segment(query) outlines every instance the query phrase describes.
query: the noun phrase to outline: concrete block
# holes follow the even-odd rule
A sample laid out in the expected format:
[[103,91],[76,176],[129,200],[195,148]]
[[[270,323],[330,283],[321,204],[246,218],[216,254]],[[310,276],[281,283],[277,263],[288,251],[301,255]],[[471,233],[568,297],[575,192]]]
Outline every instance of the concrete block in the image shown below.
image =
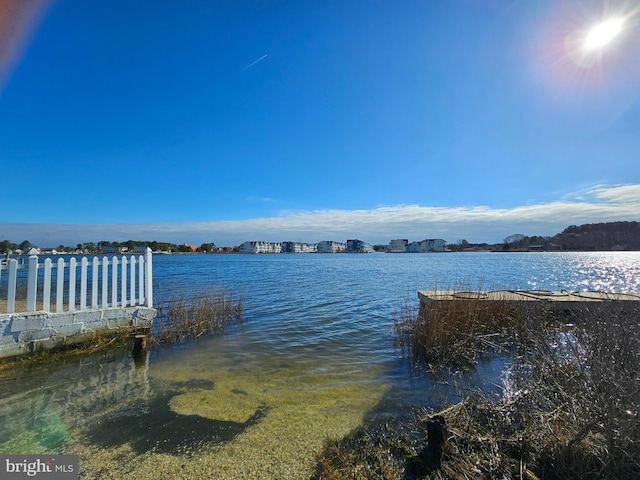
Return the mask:
[[11,332],[11,323],[12,325],[11,317],[8,317],[4,318],[0,318],[0,335],[9,335]]
[[134,324],[141,326],[150,326],[157,313],[155,309],[143,307],[139,307],[136,311],[133,316]]
[[12,318],[11,329],[12,333],[20,332],[24,330],[38,330],[44,328],[46,324],[47,320],[47,315],[42,313],[38,313],[36,314],[22,314],[18,316],[17,315]]
[[[4,336],[0,336],[0,351],[4,350],[5,346],[12,346],[15,344],[17,344],[17,340],[15,336],[11,335],[2,335]],[[0,357],[2,356],[1,354]]]
[[54,334],[54,330],[50,328],[43,328],[39,330],[33,330],[33,329],[21,331],[18,336],[18,342],[28,342],[36,340],[48,339]]
[[0,358],[10,357],[19,355],[30,352],[26,344],[17,342],[11,337],[3,337],[0,341]]
[[125,319],[130,316],[128,309],[117,308],[114,308],[110,309],[104,311],[105,315],[109,317],[110,320],[116,320],[116,321],[120,320]]
[[74,323],[85,322],[97,322],[101,320],[103,316],[103,310],[87,310],[85,311],[78,311],[74,312]]
[[64,313],[62,314],[50,314],[48,315],[45,327],[50,327],[56,329],[62,326],[74,324],[74,315],[70,313]]
[[100,329],[108,328],[109,327],[107,319],[92,319],[92,321],[88,321],[82,322],[83,326],[84,324],[83,331],[92,331]]
[[53,336],[57,337],[58,336],[68,336],[77,335],[83,332],[84,323],[77,323],[75,324],[65,325],[57,327],[58,328],[53,329]]

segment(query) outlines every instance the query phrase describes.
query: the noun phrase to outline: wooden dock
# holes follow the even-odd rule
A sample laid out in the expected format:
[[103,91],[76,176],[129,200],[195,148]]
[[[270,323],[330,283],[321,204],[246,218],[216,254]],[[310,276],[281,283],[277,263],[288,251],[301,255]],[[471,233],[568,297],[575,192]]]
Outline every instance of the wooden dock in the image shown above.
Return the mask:
[[418,294],[420,302],[420,314],[425,315],[428,308],[443,302],[455,302],[461,306],[473,304],[478,307],[505,306],[518,308],[539,309],[554,313],[569,314],[591,308],[597,307],[631,311],[635,309],[640,309],[640,292],[626,293],[617,293],[586,291],[576,291],[518,290],[468,291],[459,291],[449,290],[445,291],[421,290]]
[[527,290],[505,290],[483,291],[434,291],[420,290],[418,294],[420,301],[427,303],[431,301],[450,300],[475,300],[518,302],[529,302],[533,301],[544,302],[577,302],[640,301],[640,292],[632,293],[621,293],[565,291]]

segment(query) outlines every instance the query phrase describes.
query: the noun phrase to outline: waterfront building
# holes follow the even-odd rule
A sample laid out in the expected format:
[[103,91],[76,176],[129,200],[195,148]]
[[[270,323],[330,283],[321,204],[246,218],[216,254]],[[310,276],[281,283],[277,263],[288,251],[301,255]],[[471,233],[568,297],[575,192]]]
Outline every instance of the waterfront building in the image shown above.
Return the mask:
[[282,242],[281,247],[281,253],[317,253],[317,244],[313,244],[298,242],[292,242],[288,241],[286,242]]
[[331,241],[322,241],[317,244],[317,253],[345,253],[345,244],[341,242]]
[[372,245],[363,241],[356,239],[351,239],[346,241],[345,252],[348,253],[370,253],[374,251]]
[[280,253],[282,248],[282,243],[280,242],[249,241],[246,241],[239,246],[240,253]]
[[387,247],[387,253],[405,253],[409,244],[408,239],[396,239],[390,241]]
[[446,241],[442,239],[426,239],[418,242],[413,242],[406,247],[406,251],[409,253],[417,253],[440,252],[446,252]]

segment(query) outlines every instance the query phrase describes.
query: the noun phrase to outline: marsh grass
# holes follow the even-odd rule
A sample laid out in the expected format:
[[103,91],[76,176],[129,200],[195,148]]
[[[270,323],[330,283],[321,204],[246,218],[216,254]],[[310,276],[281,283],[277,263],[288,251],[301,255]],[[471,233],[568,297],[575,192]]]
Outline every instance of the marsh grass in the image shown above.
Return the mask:
[[222,288],[216,288],[206,295],[195,297],[190,297],[185,294],[170,301],[158,308],[157,326],[152,333],[151,344],[173,343],[197,338],[205,334],[222,332],[229,326],[235,323],[243,323],[244,308],[242,299],[235,299],[233,295]]
[[490,350],[501,350],[508,346],[504,341],[508,336],[521,322],[521,315],[504,302],[485,302],[482,294],[467,291],[451,293],[460,297],[453,301],[433,301],[429,308],[416,313],[411,307],[403,307],[394,319],[395,345],[415,361],[427,363],[434,366],[449,363],[471,363],[478,355]]
[[[468,363],[488,353],[508,356],[511,362],[502,379],[502,395],[497,399],[482,391],[465,392],[461,402],[439,411],[423,410],[412,420],[405,420],[392,428],[387,424],[371,425],[342,439],[328,440],[318,459],[316,478],[439,479],[459,478],[474,479],[504,478],[531,479],[640,479],[640,306],[627,302],[606,301],[589,303],[567,310],[555,311],[552,302],[536,302],[513,309],[486,309],[478,301],[462,300],[441,307],[437,304],[423,319],[409,308],[403,308],[396,320],[396,344],[420,366],[433,370],[435,366]],[[448,427],[448,439],[438,462],[426,461],[423,454],[427,440],[426,422],[436,414],[444,417]]]

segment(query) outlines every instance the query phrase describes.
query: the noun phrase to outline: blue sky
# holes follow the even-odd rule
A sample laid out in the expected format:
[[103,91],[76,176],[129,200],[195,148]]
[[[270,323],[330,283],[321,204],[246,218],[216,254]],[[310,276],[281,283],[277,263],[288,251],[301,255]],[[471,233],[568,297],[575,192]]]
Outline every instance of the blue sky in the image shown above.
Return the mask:
[[[571,224],[640,219],[640,7],[637,1],[376,0],[294,1],[63,0],[31,3],[37,8],[17,8],[5,6],[0,55],[0,162],[5,180],[0,191],[0,238],[18,242],[26,239],[44,246],[104,240],[151,239],[178,243],[232,245],[248,240],[307,241],[359,239],[384,244],[393,238],[443,238],[448,241],[499,242],[512,233],[553,235]],[[608,17],[624,18],[621,33],[609,45],[587,55],[579,49],[587,28]]]

